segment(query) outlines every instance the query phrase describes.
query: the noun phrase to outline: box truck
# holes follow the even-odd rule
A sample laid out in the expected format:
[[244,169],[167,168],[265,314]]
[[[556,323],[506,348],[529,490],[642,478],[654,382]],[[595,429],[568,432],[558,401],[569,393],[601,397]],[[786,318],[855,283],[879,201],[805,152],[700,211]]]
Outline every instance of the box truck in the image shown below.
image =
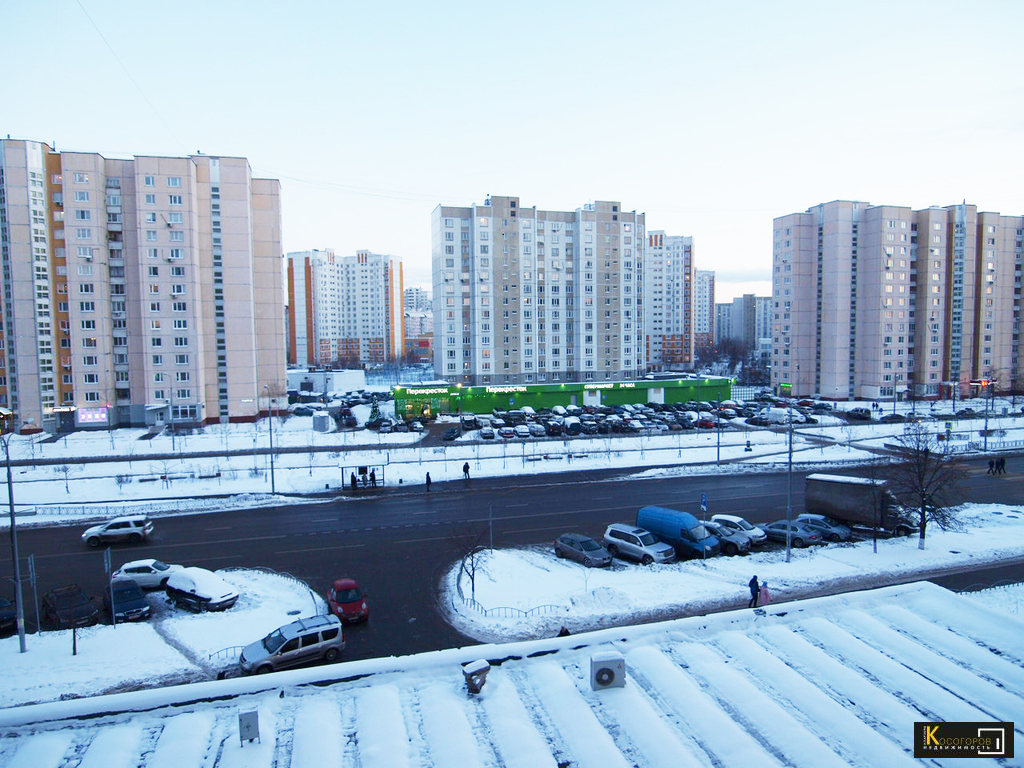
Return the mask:
[[917,529],[917,523],[912,514],[907,514],[888,489],[886,480],[814,473],[806,476],[805,505],[807,513],[822,514],[852,527],[877,529],[890,535],[908,536]]

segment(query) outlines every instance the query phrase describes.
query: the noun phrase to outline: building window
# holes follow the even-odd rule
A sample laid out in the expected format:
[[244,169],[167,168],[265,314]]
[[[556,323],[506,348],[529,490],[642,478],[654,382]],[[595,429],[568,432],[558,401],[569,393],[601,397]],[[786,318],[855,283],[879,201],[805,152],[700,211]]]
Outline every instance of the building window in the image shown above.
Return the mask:
[[168,195],[168,204],[172,206],[182,206],[182,195]]
[[181,177],[168,177],[167,182],[168,187],[181,188]]
[[155,176],[144,176],[144,186],[151,187],[155,186]]
[[151,193],[150,194],[146,194],[144,200],[145,204],[150,205],[156,205],[156,195]]

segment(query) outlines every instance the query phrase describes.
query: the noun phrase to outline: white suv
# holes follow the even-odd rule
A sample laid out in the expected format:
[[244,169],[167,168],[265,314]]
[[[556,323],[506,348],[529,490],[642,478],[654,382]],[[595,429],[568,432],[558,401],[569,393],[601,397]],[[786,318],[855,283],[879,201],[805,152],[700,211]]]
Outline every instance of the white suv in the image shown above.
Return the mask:
[[116,542],[124,542],[139,543],[147,539],[152,533],[154,529],[153,524],[147,516],[128,516],[115,518],[106,523],[90,527],[80,537],[92,548],[98,547],[101,543]]
[[647,565],[657,562],[662,563],[670,561],[675,557],[675,549],[667,543],[657,541],[651,533],[644,529],[632,525],[617,523],[608,525],[603,537],[603,541],[608,552],[614,557],[625,557]]

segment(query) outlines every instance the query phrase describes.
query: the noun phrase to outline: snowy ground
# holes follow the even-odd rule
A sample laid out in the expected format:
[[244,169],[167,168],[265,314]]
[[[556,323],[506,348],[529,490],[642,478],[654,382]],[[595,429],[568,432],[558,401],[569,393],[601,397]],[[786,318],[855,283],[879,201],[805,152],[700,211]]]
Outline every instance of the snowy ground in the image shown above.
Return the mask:
[[[925,583],[770,606],[762,616],[748,610],[499,646],[479,646],[395,659],[361,661],[259,677],[160,689],[0,711],[0,763],[7,768],[136,768],[213,768],[338,765],[365,768],[528,768],[566,766],[621,768],[786,766],[790,768],[913,766],[913,724],[918,721],[1015,722],[1018,743],[1024,694],[1023,621]],[[592,686],[593,661],[621,657],[624,686],[595,691]],[[492,660],[482,694],[468,695],[460,666],[476,659]],[[239,725],[242,712],[258,716],[259,740],[242,741]],[[971,764],[1021,766],[1020,758]]]
[[[689,475],[745,471],[770,471],[788,463],[788,436],[785,430],[739,429],[711,435],[701,431],[668,433],[661,436],[605,436],[519,441],[478,441],[472,432],[450,443],[424,448],[414,432],[382,435],[364,430],[326,433],[312,432],[312,417],[274,418],[274,448],[324,446],[327,452],[278,453],[274,461],[273,484],[277,494],[299,495],[343,490],[352,467],[377,466],[379,484],[395,490],[421,491],[428,471],[434,483],[461,480],[463,463],[470,462],[472,477],[531,475],[579,470],[660,467],[652,472],[661,475]],[[271,493],[271,467],[267,455],[195,458],[193,453],[270,448],[269,419],[254,425],[213,425],[198,434],[173,439],[165,435],[142,441],[143,430],[118,430],[111,432],[77,432],[52,443],[42,443],[39,436],[11,436],[11,459],[66,458],[67,463],[14,470],[14,494],[20,524],[45,524],[77,518],[111,517],[137,507],[153,515],[282,502]],[[793,461],[798,468],[864,463],[879,458],[869,451],[894,442],[903,432],[903,425],[864,424],[853,427],[826,416],[820,424],[794,430]],[[1005,433],[989,439],[989,449],[1024,447],[1024,417],[991,419],[989,426]],[[979,442],[984,420],[964,420],[953,425],[954,445]],[[80,464],[79,456],[127,456],[131,462]],[[369,405],[354,409],[361,421],[368,415]],[[155,454],[177,455],[173,460],[146,458]],[[944,423],[931,423],[929,429],[944,432]],[[444,429],[444,418],[433,429]]]
[[[72,657],[70,631],[28,636],[29,653],[20,655],[16,636],[0,640],[5,685],[0,691],[0,764],[12,768],[154,766],[175,768],[292,765],[426,766],[685,765],[918,765],[908,752],[914,720],[1019,720],[1024,704],[1019,638],[1024,630],[1024,587],[1014,586],[958,598],[928,585],[791,602],[837,580],[905,577],[960,562],[976,563],[1024,555],[1021,508],[969,504],[967,533],[931,531],[923,553],[913,539],[836,546],[797,551],[789,565],[776,552],[651,568],[622,564],[609,571],[582,569],[535,548],[489,553],[477,578],[475,599],[490,615],[466,607],[450,574],[446,601],[460,630],[480,639],[549,638],[500,647],[473,647],[398,659],[369,660],[271,675],[271,682],[251,677],[176,688],[169,684],[212,677],[232,659],[232,650],[297,617],[322,610],[321,600],[295,581],[255,572],[221,572],[227,579],[244,581],[243,600],[223,614],[190,615],[171,610],[154,594],[155,618],[145,625],[92,628],[78,632],[79,655]],[[459,478],[466,459],[477,476],[596,467],[639,467],[638,475],[716,471],[715,457],[741,460],[753,472],[787,461],[786,435],[761,430],[716,438],[698,433],[612,443],[604,438],[483,446],[462,442],[436,449],[418,449],[415,435],[356,435],[382,442],[389,485],[416,486],[428,469],[436,481]],[[170,438],[146,441],[84,433],[41,447],[14,436],[11,456],[64,455],[70,471],[28,470],[15,478],[18,509],[36,507],[41,513],[18,521],[51,522],[112,513],[86,503],[133,498],[155,515],[173,512],[151,499],[264,491],[216,505],[270,500],[268,470],[245,458],[233,478],[225,461],[217,481],[200,481],[212,461],[183,459],[173,469],[144,460],[141,451],[167,451]],[[839,427],[822,424],[797,433],[794,461],[802,467],[864,461],[872,456],[860,446],[891,441],[902,426]],[[297,493],[340,482],[337,466],[359,463],[341,447],[350,437],[311,434],[306,418],[275,424],[275,446],[333,439],[340,450],[333,466],[281,455],[276,466],[278,488]],[[610,620],[646,621],[683,604],[689,609],[742,602],[746,582],[755,572],[779,598],[762,624],[749,610],[550,639],[562,624],[578,632]],[[611,649],[624,653],[630,669],[627,688],[595,693],[589,686],[590,654]],[[181,451],[266,446],[270,435],[240,426],[188,437]],[[525,657],[493,670],[483,696],[467,699],[458,665],[475,658]],[[132,482],[117,483],[111,465],[75,465],[74,456],[135,451]],[[261,742],[242,745],[237,734],[238,711],[259,710]],[[1008,430],[1002,440],[1024,440],[1024,421],[1007,419],[991,424]],[[555,606],[535,620],[494,616],[545,605]],[[293,686],[328,676],[354,679],[325,688]],[[57,700],[154,685],[153,689],[93,699]],[[183,477],[169,483],[137,481],[149,472]],[[120,710],[139,712],[76,721],[63,718]],[[236,693],[244,698],[197,703]],[[645,471],[653,463],[678,466]],[[165,709],[173,701],[197,702]]]
[[[487,643],[553,637],[563,625],[575,633],[617,625],[647,621],[682,610],[693,614],[746,603],[746,583],[753,574],[767,582],[778,604],[818,594],[904,579],[958,564],[979,564],[1024,556],[1024,509],[992,505],[968,505],[963,512],[967,533],[932,531],[925,551],[918,550],[916,538],[880,541],[877,554],[869,541],[796,550],[788,565],[780,551],[648,567],[618,561],[610,569],[590,569],[555,558],[549,549],[504,549],[486,553],[477,572],[475,598],[488,613],[481,613],[459,597],[454,566],[447,579],[443,603],[452,607],[450,619],[461,632]],[[17,636],[0,639],[0,654],[6,684],[0,691],[0,707],[151,686],[212,679],[222,670],[232,670],[239,648],[300,617],[324,612],[324,601],[303,585],[287,577],[246,570],[220,572],[242,594],[238,603],[229,611],[196,615],[168,607],[162,593],[148,595],[156,614],[149,623],[93,627],[78,631],[78,656],[71,656],[72,639],[70,630],[27,636],[28,654],[20,654]],[[996,607],[1021,615],[1024,588],[997,590]],[[527,618],[518,614],[547,604],[551,611]],[[462,576],[462,593],[471,596],[468,578]]]

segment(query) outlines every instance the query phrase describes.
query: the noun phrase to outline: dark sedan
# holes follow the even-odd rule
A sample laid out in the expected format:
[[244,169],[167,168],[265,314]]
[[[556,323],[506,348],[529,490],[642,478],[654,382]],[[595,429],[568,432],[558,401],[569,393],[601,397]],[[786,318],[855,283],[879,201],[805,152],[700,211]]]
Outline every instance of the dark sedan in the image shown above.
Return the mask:
[[140,621],[148,619],[151,614],[151,609],[141,588],[136,581],[129,579],[114,579],[104,594],[105,619],[113,618],[113,622],[118,623],[128,621]]
[[581,563],[587,567],[601,567],[608,566],[612,561],[612,556],[602,545],[593,539],[582,534],[568,533],[560,536],[555,540],[554,547],[556,556],[560,558],[568,558]]

